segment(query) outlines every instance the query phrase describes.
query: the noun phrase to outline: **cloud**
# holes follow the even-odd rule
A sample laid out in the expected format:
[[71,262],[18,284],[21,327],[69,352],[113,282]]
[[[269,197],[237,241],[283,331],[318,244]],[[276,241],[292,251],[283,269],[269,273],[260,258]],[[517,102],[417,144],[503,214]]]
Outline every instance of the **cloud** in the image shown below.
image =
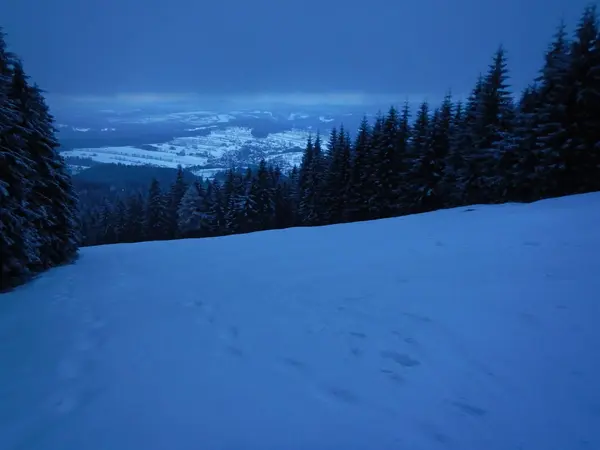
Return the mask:
[[147,93],[122,93],[111,95],[66,95],[48,94],[50,105],[70,107],[81,107],[99,110],[109,108],[142,108],[146,107],[213,108],[240,108],[307,107],[367,107],[371,106],[386,107],[390,105],[400,105],[406,102],[414,105],[426,100],[434,104],[441,102],[441,96],[434,94],[407,94],[403,93],[373,94],[366,92],[301,92],[279,93],[227,94],[215,94],[211,95],[192,93],[172,93],[151,92]]

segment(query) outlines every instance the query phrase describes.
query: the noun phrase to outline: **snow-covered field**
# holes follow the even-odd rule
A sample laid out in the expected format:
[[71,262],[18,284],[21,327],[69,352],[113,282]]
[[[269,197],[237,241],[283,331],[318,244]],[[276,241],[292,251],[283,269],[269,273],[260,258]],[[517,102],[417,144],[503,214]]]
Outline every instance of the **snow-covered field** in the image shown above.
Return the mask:
[[544,201],[529,205],[476,206],[388,220],[319,228],[276,231],[213,239],[107,246],[83,249],[77,264],[52,270],[28,285],[0,297],[0,450],[260,449],[354,449],[567,450],[600,449],[600,193]]
[[194,166],[217,166],[225,170],[233,163],[242,165],[257,164],[261,158],[278,163],[283,169],[287,169],[299,163],[310,132],[306,130],[292,130],[270,134],[264,138],[258,138],[252,135],[252,128],[242,127],[213,128],[207,136],[183,137],[164,143],[146,145],[141,148],[129,146],[76,149],[60,152],[65,157],[89,158],[98,163],[118,163],[130,165],[153,165],[162,167],[175,168],[180,165],[186,168]]

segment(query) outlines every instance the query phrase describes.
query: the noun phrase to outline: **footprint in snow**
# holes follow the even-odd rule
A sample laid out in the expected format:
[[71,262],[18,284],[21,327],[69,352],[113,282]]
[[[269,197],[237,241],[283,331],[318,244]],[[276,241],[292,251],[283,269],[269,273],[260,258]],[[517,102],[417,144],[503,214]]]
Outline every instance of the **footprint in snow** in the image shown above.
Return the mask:
[[404,312],[400,314],[411,319],[417,322],[424,323],[430,323],[434,321],[429,317],[417,314]]
[[380,372],[386,375],[387,378],[391,381],[397,384],[403,384],[405,383],[405,379],[402,375],[398,374],[392,370],[388,369],[380,369]]
[[366,339],[367,335],[364,333],[360,332],[356,332],[352,331],[352,332],[348,333],[353,337],[361,339]]
[[448,445],[453,443],[450,437],[441,431],[438,427],[431,423],[427,422],[419,422],[419,427],[426,436],[436,442],[443,445]]
[[393,351],[382,351],[380,354],[383,359],[389,359],[398,364],[404,367],[414,367],[420,365],[420,361],[417,360],[406,354]]
[[358,396],[350,390],[337,386],[322,386],[320,389],[321,394],[326,400],[330,401],[332,400],[337,403],[342,403],[350,405],[356,405],[360,404],[360,400]]
[[457,401],[451,401],[449,404],[458,409],[464,414],[474,417],[482,417],[487,414],[487,411],[484,409],[470,404],[465,402]]
[[72,392],[66,392],[61,395],[57,396],[53,403],[53,407],[56,412],[60,414],[66,414],[71,412],[77,408],[78,404],[78,400],[76,395]]
[[359,357],[363,355],[364,353],[364,351],[357,347],[353,347],[350,349],[350,353],[355,357]]
[[290,368],[296,371],[305,373],[308,369],[307,364],[301,361],[292,358],[286,357],[280,359],[281,364],[285,367]]

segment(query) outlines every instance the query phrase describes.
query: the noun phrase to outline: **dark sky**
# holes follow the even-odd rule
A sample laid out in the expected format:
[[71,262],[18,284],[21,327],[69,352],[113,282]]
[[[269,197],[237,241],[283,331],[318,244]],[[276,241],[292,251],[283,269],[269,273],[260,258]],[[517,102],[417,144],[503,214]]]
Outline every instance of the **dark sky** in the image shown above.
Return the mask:
[[460,95],[469,91],[479,71],[485,70],[498,44],[503,43],[507,48],[514,85],[520,89],[535,75],[546,47],[560,19],[564,18],[572,29],[588,0],[306,0],[220,0],[211,2],[204,0],[0,0],[0,24],[8,35],[9,47],[23,58],[28,74],[50,93],[74,96],[106,96],[148,93],[161,94],[196,93],[216,96],[235,95],[356,92],[402,96],[440,96],[449,88]]

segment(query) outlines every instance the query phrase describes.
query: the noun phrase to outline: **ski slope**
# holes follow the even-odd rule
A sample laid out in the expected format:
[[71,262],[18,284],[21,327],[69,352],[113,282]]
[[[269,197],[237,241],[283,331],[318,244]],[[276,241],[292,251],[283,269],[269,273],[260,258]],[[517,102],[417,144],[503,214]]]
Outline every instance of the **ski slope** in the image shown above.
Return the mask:
[[262,450],[349,449],[571,450],[600,449],[600,194],[596,193],[520,205],[476,206],[381,221],[307,229],[295,229],[213,239],[106,246],[83,249],[77,264],[55,269],[22,288],[0,296],[0,450],[169,450],[258,449]]

